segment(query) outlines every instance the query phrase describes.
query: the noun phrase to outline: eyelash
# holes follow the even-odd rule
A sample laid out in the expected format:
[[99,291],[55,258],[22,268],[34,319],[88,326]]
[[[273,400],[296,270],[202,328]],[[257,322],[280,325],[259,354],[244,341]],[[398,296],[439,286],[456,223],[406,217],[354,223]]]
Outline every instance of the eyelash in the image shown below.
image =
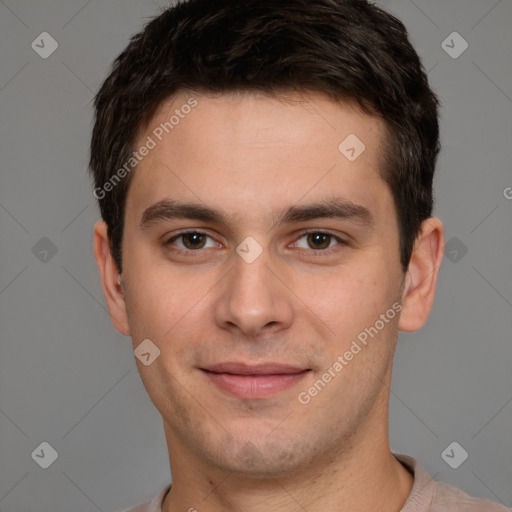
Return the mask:
[[[301,232],[297,237],[295,241],[296,241],[310,234],[318,234],[327,235],[338,242],[335,246],[324,249],[305,249],[299,248],[300,251],[305,251],[317,255],[322,255],[329,254],[339,246],[345,246],[349,244],[346,241],[331,233],[330,232],[312,229]],[[174,235],[164,243],[165,248],[170,247],[173,248],[171,250],[179,254],[185,254],[190,256],[194,253],[198,253],[197,256],[205,250],[203,248],[195,249],[184,249],[171,247],[174,241],[188,234],[198,234],[203,235],[214,240],[212,236],[206,232],[196,229],[182,231]]]

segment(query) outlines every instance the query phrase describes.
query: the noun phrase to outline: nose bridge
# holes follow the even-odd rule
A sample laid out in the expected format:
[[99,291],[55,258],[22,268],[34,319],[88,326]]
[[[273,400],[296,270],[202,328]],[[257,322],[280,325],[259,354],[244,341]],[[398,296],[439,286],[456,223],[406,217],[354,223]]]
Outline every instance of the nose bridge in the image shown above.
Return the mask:
[[286,289],[274,275],[275,269],[271,272],[270,268],[275,266],[272,261],[271,254],[254,240],[246,240],[237,247],[237,254],[233,255],[233,269],[226,277],[223,290],[218,300],[215,313],[217,324],[225,328],[237,328],[247,334],[254,335],[267,326],[284,327],[290,324],[292,316],[292,305]]
[[231,285],[240,288],[237,293],[244,295],[248,287],[254,290],[262,286],[262,291],[268,284],[266,281],[271,273],[268,268],[271,263],[271,256],[268,245],[262,246],[266,243],[259,237],[260,242],[251,236],[247,236],[236,248],[236,254],[233,255],[234,270],[231,277]]
[[270,278],[273,274],[269,271],[270,257],[268,249],[257,254],[254,249],[249,246],[249,250],[244,255],[243,251],[244,247],[241,243],[237,250],[237,255],[234,259],[234,268],[230,278],[230,292],[234,301],[240,306],[251,308],[255,311],[267,307],[273,300],[274,291],[273,283],[270,282]]

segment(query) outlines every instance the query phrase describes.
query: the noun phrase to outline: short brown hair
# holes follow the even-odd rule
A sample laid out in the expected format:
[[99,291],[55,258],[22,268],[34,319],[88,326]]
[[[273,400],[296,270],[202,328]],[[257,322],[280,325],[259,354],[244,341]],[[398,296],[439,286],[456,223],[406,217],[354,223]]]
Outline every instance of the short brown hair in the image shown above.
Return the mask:
[[[95,122],[91,141],[90,170],[97,190],[102,188],[129,159],[139,132],[152,118],[161,104],[177,93],[185,90],[219,94],[236,91],[255,91],[273,94],[292,91],[327,93],[334,101],[347,100],[357,103],[363,112],[383,119],[389,136],[381,173],[393,195],[400,235],[400,259],[403,270],[407,270],[414,243],[423,221],[431,216],[433,205],[432,186],[436,160],[439,152],[438,100],[430,88],[425,71],[401,21],[366,0],[188,0],[171,7],[149,22],[143,31],[133,36],[128,46],[117,58],[110,73],[95,98]],[[110,193],[98,198],[102,218],[107,223],[112,255],[120,272],[122,269],[122,240],[126,197],[131,178],[131,173],[113,187]]]

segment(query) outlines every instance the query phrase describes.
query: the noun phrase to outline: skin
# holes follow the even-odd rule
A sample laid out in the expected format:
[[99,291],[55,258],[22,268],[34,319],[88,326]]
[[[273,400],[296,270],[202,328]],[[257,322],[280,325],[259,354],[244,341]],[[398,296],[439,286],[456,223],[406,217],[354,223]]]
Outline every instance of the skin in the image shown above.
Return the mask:
[[[111,318],[119,332],[132,337],[133,349],[148,337],[162,353],[149,367],[136,360],[145,388],[162,417],[174,482],[163,506],[164,512],[181,510],[251,512],[274,510],[400,511],[411,490],[414,477],[390,454],[388,416],[392,363],[398,331],[415,331],[424,326],[432,306],[437,278],[444,251],[443,225],[436,217],[424,221],[406,275],[402,272],[399,256],[398,227],[392,195],[378,172],[385,132],[382,122],[366,115],[350,104],[336,104],[321,93],[272,96],[257,94],[193,95],[199,104],[138,164],[127,196],[123,246],[123,287],[118,282],[119,274],[109,249],[106,225],[100,220],[94,227],[94,249]],[[226,360],[254,364],[272,361],[299,366],[310,370],[298,384],[264,399],[241,399],[215,387],[200,368]],[[351,219],[321,218],[279,225],[277,215],[288,206],[303,205],[336,197],[367,207],[374,219],[373,228]],[[396,303],[404,308],[307,404],[299,403],[298,394],[309,389],[361,333]],[[230,225],[180,218],[162,220],[140,229],[143,210],[163,198],[194,202],[223,211]],[[164,104],[139,139],[140,143],[192,95],[183,93]],[[349,161],[337,147],[350,134],[356,134],[367,148],[355,161]],[[235,250],[250,235],[264,250],[256,260],[248,264]],[[183,229],[199,229],[208,235],[203,249],[190,249],[190,236],[164,244]],[[333,235],[323,252],[302,233],[306,228]]]

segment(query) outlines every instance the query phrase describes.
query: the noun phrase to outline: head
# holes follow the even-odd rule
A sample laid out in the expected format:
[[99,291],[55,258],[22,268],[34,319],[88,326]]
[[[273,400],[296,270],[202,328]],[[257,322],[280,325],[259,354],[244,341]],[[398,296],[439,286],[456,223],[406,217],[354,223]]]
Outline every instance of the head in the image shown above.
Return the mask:
[[[378,425],[386,432],[389,377],[398,330],[418,330],[425,322],[432,304],[442,252],[442,225],[431,217],[433,176],[439,147],[438,103],[402,22],[364,0],[217,0],[191,0],[166,10],[135,36],[118,58],[95,99],[96,116],[92,139],[90,167],[103,221],[96,224],[95,251],[112,320],[120,332],[132,337],[134,347],[149,338],[161,353],[148,367],[138,362],[144,384],[164,420],[168,442],[216,468],[269,475],[284,474],[341,446],[354,445]],[[303,371],[296,383],[272,395],[242,397],[213,384],[210,369],[227,361],[253,365],[281,362]]]

